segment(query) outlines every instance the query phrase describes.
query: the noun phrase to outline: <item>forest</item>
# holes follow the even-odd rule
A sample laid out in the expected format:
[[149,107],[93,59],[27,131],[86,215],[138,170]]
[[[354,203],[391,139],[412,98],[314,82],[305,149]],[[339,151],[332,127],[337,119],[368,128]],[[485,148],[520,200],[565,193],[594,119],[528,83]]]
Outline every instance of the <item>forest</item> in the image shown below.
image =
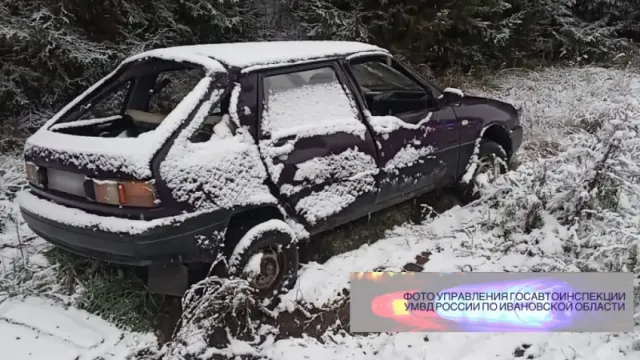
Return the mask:
[[25,135],[126,56],[148,49],[187,44],[246,41],[312,39],[356,40],[373,43],[388,48],[423,72],[436,77],[451,71],[470,73],[515,67],[537,67],[560,63],[573,65],[627,61],[635,52],[634,41],[640,40],[640,0],[298,0],[0,0],[0,134],[0,150],[15,147]]

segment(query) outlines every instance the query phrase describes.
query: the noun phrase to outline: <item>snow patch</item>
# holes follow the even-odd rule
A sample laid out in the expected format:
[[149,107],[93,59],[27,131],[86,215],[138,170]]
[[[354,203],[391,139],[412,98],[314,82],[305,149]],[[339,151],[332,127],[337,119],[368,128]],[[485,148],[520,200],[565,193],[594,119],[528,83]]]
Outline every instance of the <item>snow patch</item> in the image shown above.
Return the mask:
[[367,193],[375,193],[377,189],[374,175],[376,172],[363,173],[337,183],[330,184],[320,191],[315,192],[301,199],[295,206],[296,211],[306,219],[310,224],[314,225],[320,220],[336,214],[345,209],[357,200],[361,196]]
[[[295,144],[295,140],[289,141],[283,145],[279,146],[272,145],[276,142],[269,139],[262,139],[259,144],[260,151],[262,155],[270,177],[274,183],[278,183],[281,173],[284,168],[284,163],[282,162],[294,149]],[[281,161],[279,163],[275,161],[276,159]]]
[[432,118],[432,113],[430,113],[423,119],[416,124],[408,123],[394,116],[374,116],[369,112],[365,110],[365,116],[375,132],[382,135],[391,133],[401,128],[407,128],[405,129],[415,130],[419,129]]
[[[268,103],[262,117],[262,131],[271,134],[272,139],[278,139],[286,136],[306,133],[310,131],[322,129],[323,125],[328,130],[334,129],[344,131],[352,130],[355,126],[359,136],[364,137],[365,127],[359,122],[358,110],[354,102],[350,100],[338,80],[333,82],[308,85],[273,92],[268,95]],[[322,135],[316,132],[309,135]]]
[[318,184],[323,183],[331,179],[346,179],[359,174],[377,172],[377,166],[374,158],[360,151],[356,148],[348,149],[338,154],[333,154],[326,156],[313,158],[297,165],[297,170],[294,176],[294,181],[307,181]]
[[242,68],[253,66],[257,67],[272,64],[292,63],[328,57],[346,55],[358,52],[369,51],[387,52],[382,48],[361,42],[341,41],[267,41],[265,42],[249,42],[194,45],[182,46],[153,50],[137,55],[133,58],[142,58],[150,56],[179,57],[184,59],[189,58],[212,58],[231,66]]
[[138,61],[151,58],[161,59],[169,61],[182,62],[186,62],[199,65],[203,67],[207,70],[207,75],[226,72],[226,68],[221,63],[206,55],[201,54],[197,52],[176,51],[177,48],[159,48],[134,55],[124,60],[121,66]]
[[[296,220],[292,218],[287,216],[285,221],[289,225],[296,236],[296,239],[299,241],[308,239],[310,236],[310,234],[302,224]],[[282,210],[280,211],[284,213],[284,209],[280,209]]]
[[[455,88],[445,88],[443,91],[443,93],[450,93],[455,94],[461,97],[464,97],[464,94],[462,90]],[[441,98],[444,96],[442,95],[441,94],[439,98]]]
[[263,255],[263,253],[257,253],[252,256],[249,260],[246,266],[243,271],[244,273],[250,277],[253,277],[261,273],[261,263]]
[[159,227],[173,225],[178,225],[191,218],[202,215],[202,212],[197,212],[146,221],[140,220],[135,220],[106,216],[100,216],[91,214],[78,209],[63,206],[40,198],[34,195],[28,190],[24,190],[18,194],[17,201],[20,207],[31,213],[52,221],[71,226],[89,229],[97,229],[107,232],[129,234],[141,234]]
[[465,172],[460,181],[463,184],[468,184],[472,180],[475,173],[478,165],[479,157],[480,146],[482,141],[483,135],[487,128],[483,128],[475,142],[473,152],[466,166]]
[[384,170],[388,172],[395,172],[397,173],[399,169],[406,167],[413,166],[416,162],[420,162],[425,160],[428,155],[433,153],[436,149],[432,146],[413,146],[410,144],[399,150],[393,158],[388,161],[385,165]]
[[121,119],[123,117],[120,115],[116,115],[107,117],[88,119],[62,123],[56,124],[50,127],[49,130],[57,130],[85,126],[96,125],[113,121]]
[[347,61],[355,59],[362,57],[371,56],[385,56],[392,57],[392,56],[388,51],[384,50],[385,51],[366,51],[357,53],[350,55],[345,58]]
[[0,306],[0,336],[2,340],[4,358],[15,360],[28,359],[70,359],[87,360],[101,358],[107,360],[114,359],[122,359],[133,355],[135,349],[144,346],[152,346],[156,340],[151,334],[136,334],[122,331],[98,317],[74,308],[65,309],[61,304],[47,299],[35,297],[28,297],[24,299],[4,299]]
[[[189,140],[202,124],[212,105],[221,95],[223,91],[215,91],[198,111],[189,125],[179,134],[160,167],[160,172],[175,199],[189,204],[198,210],[230,209],[237,206],[268,204],[276,204],[277,200],[271,194],[266,184],[267,172],[261,160],[258,148],[253,139],[244,128],[239,128],[235,135],[215,136],[203,143],[194,143]],[[230,103],[237,105],[238,92],[233,91]]]

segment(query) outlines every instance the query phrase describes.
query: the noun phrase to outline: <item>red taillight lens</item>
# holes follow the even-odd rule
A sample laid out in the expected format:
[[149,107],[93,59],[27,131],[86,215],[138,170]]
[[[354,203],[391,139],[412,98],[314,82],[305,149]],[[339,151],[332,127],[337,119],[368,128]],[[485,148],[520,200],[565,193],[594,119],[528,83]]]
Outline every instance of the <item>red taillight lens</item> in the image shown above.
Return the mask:
[[94,185],[95,201],[106,204],[137,207],[144,207],[148,208],[157,207],[159,203],[153,181],[108,181],[94,180]]
[[39,166],[35,165],[35,164],[30,162],[26,162],[25,165],[25,170],[27,181],[32,184],[39,187],[42,187],[43,183],[43,177]]

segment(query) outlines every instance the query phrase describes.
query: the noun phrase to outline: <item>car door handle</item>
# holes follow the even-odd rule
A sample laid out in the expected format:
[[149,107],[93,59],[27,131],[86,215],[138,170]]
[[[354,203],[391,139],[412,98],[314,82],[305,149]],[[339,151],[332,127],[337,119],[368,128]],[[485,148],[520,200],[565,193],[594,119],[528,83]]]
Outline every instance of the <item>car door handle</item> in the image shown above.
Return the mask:
[[453,120],[449,120],[447,121],[443,121],[442,124],[445,128],[452,128],[456,126],[457,121]]

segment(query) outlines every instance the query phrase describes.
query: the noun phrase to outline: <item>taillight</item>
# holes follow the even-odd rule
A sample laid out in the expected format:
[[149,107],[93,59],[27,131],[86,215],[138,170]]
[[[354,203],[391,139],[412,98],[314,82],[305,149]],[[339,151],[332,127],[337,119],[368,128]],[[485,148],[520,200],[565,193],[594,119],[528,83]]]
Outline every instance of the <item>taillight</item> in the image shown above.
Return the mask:
[[149,208],[158,206],[159,202],[156,195],[156,190],[153,181],[127,181],[93,180],[94,184],[95,201],[101,203],[114,205],[138,207],[145,207]]
[[40,187],[42,187],[44,182],[44,177],[40,168],[40,167],[30,162],[25,162],[25,170],[27,181],[33,185]]

